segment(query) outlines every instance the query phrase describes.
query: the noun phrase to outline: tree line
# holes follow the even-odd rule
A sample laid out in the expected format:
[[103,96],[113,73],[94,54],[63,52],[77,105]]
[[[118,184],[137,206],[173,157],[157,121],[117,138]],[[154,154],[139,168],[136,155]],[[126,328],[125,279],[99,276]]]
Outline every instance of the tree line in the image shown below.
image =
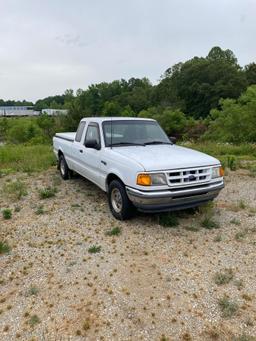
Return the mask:
[[[90,85],[86,90],[79,89],[75,92],[69,88],[63,95],[53,96],[38,100],[34,105],[35,110],[40,110],[44,108],[68,109],[69,113],[62,121],[62,129],[75,130],[81,117],[92,116],[122,116],[149,117],[157,119],[169,135],[190,139],[204,138],[230,142],[256,142],[256,63],[252,62],[244,67],[240,66],[236,57],[230,49],[224,50],[219,47],[213,47],[206,57],[195,57],[185,62],[181,62],[170,67],[163,74],[158,84],[153,86],[147,78],[135,78],[116,80],[110,83],[105,82]],[[58,129],[60,127],[58,118]]]

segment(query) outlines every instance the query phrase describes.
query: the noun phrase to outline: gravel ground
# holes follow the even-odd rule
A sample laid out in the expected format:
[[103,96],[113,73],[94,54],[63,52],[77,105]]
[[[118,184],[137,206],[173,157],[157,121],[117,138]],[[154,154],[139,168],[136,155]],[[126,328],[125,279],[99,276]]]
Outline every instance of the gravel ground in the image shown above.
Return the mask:
[[[179,226],[166,228],[159,224],[159,216],[140,214],[128,222],[117,222],[109,212],[105,194],[89,182],[79,177],[62,182],[54,168],[46,172],[32,175],[18,174],[14,176],[26,184],[28,194],[19,200],[14,199],[12,194],[7,194],[3,186],[15,177],[7,176],[0,179],[1,196],[0,201],[1,210],[8,207],[14,211],[11,220],[0,219],[0,241],[7,241],[11,248],[10,253],[0,255],[0,340],[7,340],[160,340],[234,340],[242,334],[256,336],[256,270],[255,259],[256,237],[256,178],[249,177],[246,171],[231,172],[226,178],[226,186],[216,201],[213,209],[214,219],[220,226],[216,229],[207,229],[200,226],[207,210],[179,213]],[[224,317],[218,301],[225,296],[236,303],[232,317]],[[39,199],[39,190],[47,186],[55,186],[58,191],[53,198]],[[216,273],[228,270],[232,275],[227,284],[217,285],[215,279]],[[121,235],[109,236],[105,232],[115,227],[120,227]],[[91,253],[87,250],[94,245],[101,247],[98,253]]]

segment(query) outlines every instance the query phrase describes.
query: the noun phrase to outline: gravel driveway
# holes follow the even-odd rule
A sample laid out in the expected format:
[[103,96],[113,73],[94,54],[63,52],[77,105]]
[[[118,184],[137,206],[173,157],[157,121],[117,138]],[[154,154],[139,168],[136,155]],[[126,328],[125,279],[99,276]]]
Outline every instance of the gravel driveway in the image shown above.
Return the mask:
[[[14,176],[27,186],[27,195],[18,200],[13,193],[6,193],[6,184],[13,180],[13,176],[7,176],[0,179],[1,194],[0,199],[0,209],[12,208],[12,219],[6,220],[0,216],[0,240],[9,243],[12,251],[0,255],[0,340],[50,340],[162,340],[239,340],[238,336],[256,336],[256,178],[251,177],[244,171],[230,172],[226,179],[226,186],[216,201],[210,217],[216,224],[216,228],[202,227],[202,221],[209,211],[188,211],[178,214],[178,225],[169,228],[159,225],[159,216],[141,214],[127,222],[119,222],[112,217],[107,206],[106,195],[89,182],[79,177],[61,182],[54,168],[46,172],[32,175],[18,174]],[[58,189],[51,198],[40,199],[39,191],[49,186]]]

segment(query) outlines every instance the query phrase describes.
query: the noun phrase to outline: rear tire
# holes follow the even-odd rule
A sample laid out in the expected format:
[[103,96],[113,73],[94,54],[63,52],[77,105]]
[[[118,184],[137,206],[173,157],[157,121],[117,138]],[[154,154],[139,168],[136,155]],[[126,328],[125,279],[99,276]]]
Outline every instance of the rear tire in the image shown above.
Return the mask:
[[128,197],[124,186],[122,182],[118,180],[114,180],[110,183],[108,193],[108,201],[110,209],[114,217],[119,220],[126,220],[130,218],[134,215],[135,209],[135,208],[131,202]]
[[58,168],[60,172],[61,177],[65,180],[69,179],[70,175],[70,169],[68,167],[67,163],[63,154],[61,154],[59,158],[59,161]]

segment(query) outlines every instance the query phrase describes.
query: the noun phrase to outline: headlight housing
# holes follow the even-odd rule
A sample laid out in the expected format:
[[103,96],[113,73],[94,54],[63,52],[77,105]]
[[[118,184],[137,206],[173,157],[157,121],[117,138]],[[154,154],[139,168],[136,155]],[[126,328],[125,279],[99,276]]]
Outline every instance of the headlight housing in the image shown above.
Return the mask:
[[213,178],[223,177],[224,175],[224,171],[223,167],[219,166],[220,167],[216,167],[212,168],[212,178],[215,179]]
[[137,185],[146,186],[152,186],[167,185],[166,177],[164,173],[155,173],[149,174],[145,173],[141,173],[137,175]]

